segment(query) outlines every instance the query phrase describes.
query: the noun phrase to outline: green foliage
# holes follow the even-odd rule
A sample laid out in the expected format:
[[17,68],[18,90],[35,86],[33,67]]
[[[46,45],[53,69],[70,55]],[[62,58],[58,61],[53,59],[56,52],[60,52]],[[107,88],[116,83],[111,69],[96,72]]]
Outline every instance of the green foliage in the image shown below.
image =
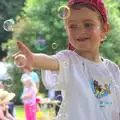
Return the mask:
[[118,9],[117,9],[119,4],[117,2],[113,2],[110,0],[106,0],[106,6],[108,10],[108,15],[110,26],[110,30],[105,40],[105,44],[103,46],[102,44],[101,51],[102,55],[107,58],[117,63],[118,64],[120,64],[120,58],[119,60],[120,56],[119,58],[120,54],[120,47],[117,46],[120,46],[120,16],[119,18],[120,14],[120,13]]
[[11,32],[6,32],[3,28],[3,23],[6,19],[7,20],[11,18],[14,18],[19,14],[21,9],[24,5],[25,0],[0,0],[0,42],[8,41],[6,40],[11,36]]

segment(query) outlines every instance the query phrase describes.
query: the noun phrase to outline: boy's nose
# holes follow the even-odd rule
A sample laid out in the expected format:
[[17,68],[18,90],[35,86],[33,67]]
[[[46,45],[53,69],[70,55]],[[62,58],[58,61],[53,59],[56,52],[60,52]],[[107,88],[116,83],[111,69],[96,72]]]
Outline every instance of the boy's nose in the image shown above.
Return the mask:
[[78,31],[79,36],[80,35],[85,34],[85,29],[83,28],[79,28]]
[[79,35],[86,33],[85,32],[85,31],[84,27],[83,27],[79,25],[78,27],[78,31]]
[[79,33],[79,35],[85,34],[85,30],[81,30]]

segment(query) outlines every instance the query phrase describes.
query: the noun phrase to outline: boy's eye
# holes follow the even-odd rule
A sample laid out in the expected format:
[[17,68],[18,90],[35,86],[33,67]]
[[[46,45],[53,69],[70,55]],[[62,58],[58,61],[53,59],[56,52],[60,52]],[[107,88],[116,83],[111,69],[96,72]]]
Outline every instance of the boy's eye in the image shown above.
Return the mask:
[[84,25],[86,29],[87,28],[94,26],[91,24],[86,24]]
[[70,28],[77,28],[77,25],[75,24],[73,24],[68,27]]

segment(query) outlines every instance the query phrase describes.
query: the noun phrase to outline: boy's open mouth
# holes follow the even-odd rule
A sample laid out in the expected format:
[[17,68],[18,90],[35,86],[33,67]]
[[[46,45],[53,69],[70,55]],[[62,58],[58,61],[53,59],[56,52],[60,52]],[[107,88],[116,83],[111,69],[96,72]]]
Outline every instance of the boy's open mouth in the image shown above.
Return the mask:
[[82,42],[90,39],[90,37],[86,37],[84,38],[79,38],[76,40]]

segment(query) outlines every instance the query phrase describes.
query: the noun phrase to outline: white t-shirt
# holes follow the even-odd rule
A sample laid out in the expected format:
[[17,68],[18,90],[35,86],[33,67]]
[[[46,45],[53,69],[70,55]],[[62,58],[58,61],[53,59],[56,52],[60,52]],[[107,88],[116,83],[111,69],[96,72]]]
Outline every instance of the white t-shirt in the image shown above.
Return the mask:
[[64,96],[64,98],[57,117],[57,120],[120,120],[119,115],[120,110],[118,109],[120,108],[119,101],[120,101],[119,90],[118,86],[120,86],[120,74],[118,66],[112,62],[108,60],[103,58],[103,59],[102,63],[96,63],[82,57],[73,51],[67,50],[60,52],[53,56],[54,57],[58,60],[60,68],[59,72],[55,71],[46,70],[42,70],[42,79],[44,84],[46,88],[50,89],[54,89],[61,90]]

